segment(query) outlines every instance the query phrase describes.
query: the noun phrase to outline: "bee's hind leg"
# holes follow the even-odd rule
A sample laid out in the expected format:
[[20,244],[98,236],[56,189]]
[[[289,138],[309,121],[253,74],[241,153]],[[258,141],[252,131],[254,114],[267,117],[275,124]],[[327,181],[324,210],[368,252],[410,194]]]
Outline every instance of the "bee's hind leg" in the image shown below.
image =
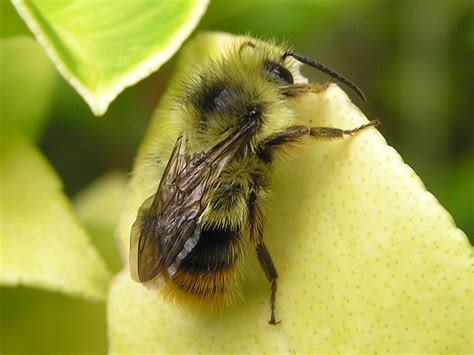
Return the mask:
[[268,280],[270,281],[271,285],[270,303],[271,313],[269,324],[275,325],[280,323],[280,320],[276,319],[275,311],[276,307],[275,305],[276,301],[277,281],[278,275],[268,250],[263,241],[263,222],[261,209],[259,207],[257,201],[257,193],[254,189],[250,194],[248,202],[248,217],[251,243],[256,246],[256,251],[258,259]]
[[271,293],[270,298],[271,316],[269,322],[269,324],[275,325],[280,323],[282,320],[276,320],[275,310],[275,306],[277,286],[277,279],[278,275],[270,255],[262,240],[256,247],[257,256],[267,278],[271,283]]

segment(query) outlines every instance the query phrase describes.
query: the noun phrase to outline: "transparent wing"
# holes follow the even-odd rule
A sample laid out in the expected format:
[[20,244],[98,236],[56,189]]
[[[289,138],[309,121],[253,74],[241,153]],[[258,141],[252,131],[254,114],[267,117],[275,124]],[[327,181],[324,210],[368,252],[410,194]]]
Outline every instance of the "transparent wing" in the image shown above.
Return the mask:
[[250,123],[234,132],[221,142],[204,152],[188,157],[185,153],[183,138],[179,136],[161,180],[156,194],[147,199],[140,208],[131,232],[130,261],[132,277],[139,282],[148,282],[160,274],[164,274],[170,277],[174,275],[181,261],[185,258],[198,242],[201,231],[198,221],[205,208],[207,198],[225,166],[239,150],[250,138],[254,124]]

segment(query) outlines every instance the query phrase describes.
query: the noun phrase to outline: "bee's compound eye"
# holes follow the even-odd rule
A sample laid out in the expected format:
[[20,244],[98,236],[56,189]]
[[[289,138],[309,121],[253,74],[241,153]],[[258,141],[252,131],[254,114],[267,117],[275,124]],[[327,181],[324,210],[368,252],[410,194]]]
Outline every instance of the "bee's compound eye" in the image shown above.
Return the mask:
[[269,75],[270,79],[278,81],[283,82],[286,84],[293,84],[294,80],[292,75],[288,69],[279,64],[267,61],[264,65],[267,75]]

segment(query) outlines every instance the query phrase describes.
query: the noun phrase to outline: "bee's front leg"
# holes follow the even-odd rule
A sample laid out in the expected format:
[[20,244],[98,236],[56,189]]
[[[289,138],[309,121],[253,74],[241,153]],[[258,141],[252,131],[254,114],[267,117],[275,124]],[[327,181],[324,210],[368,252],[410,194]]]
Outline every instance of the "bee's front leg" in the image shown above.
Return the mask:
[[326,138],[331,139],[337,138],[341,138],[345,135],[351,136],[367,128],[371,127],[375,127],[379,126],[380,122],[379,120],[372,120],[365,124],[360,126],[353,129],[346,130],[337,128],[329,127],[309,127],[309,135],[313,137],[322,139]]
[[380,120],[373,120],[354,129],[343,129],[331,127],[311,127],[300,125],[289,127],[285,130],[277,133],[268,138],[261,143],[257,150],[257,155],[263,162],[271,162],[272,153],[275,148],[289,144],[298,142],[303,136],[310,136],[319,139],[334,139],[341,138],[347,135],[351,136],[369,127],[376,127],[380,124]]

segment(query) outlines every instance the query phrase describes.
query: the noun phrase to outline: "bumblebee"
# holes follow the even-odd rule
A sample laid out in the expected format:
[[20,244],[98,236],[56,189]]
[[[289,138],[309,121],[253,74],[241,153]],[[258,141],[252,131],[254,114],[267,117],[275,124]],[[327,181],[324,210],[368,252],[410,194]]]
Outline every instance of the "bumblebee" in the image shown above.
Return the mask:
[[211,56],[199,64],[182,79],[174,95],[167,119],[180,127],[170,156],[156,152],[155,162],[162,166],[162,174],[156,192],[144,201],[139,210],[131,231],[130,246],[130,266],[132,279],[147,285],[161,284],[164,293],[179,300],[192,300],[205,305],[224,306],[231,302],[234,293],[239,264],[245,251],[253,250],[270,284],[270,324],[279,324],[275,307],[278,273],[264,241],[265,216],[263,212],[266,196],[270,191],[270,180],[272,172],[272,161],[291,146],[312,139],[337,139],[353,135],[367,128],[377,126],[379,122],[375,120],[354,129],[344,129],[329,127],[310,127],[300,124],[289,103],[295,97],[321,88],[308,82],[298,74],[298,65],[305,64],[321,71],[350,88],[365,102],[365,96],[356,85],[322,64],[296,53],[290,49],[267,42],[246,39],[238,41],[217,58]]

